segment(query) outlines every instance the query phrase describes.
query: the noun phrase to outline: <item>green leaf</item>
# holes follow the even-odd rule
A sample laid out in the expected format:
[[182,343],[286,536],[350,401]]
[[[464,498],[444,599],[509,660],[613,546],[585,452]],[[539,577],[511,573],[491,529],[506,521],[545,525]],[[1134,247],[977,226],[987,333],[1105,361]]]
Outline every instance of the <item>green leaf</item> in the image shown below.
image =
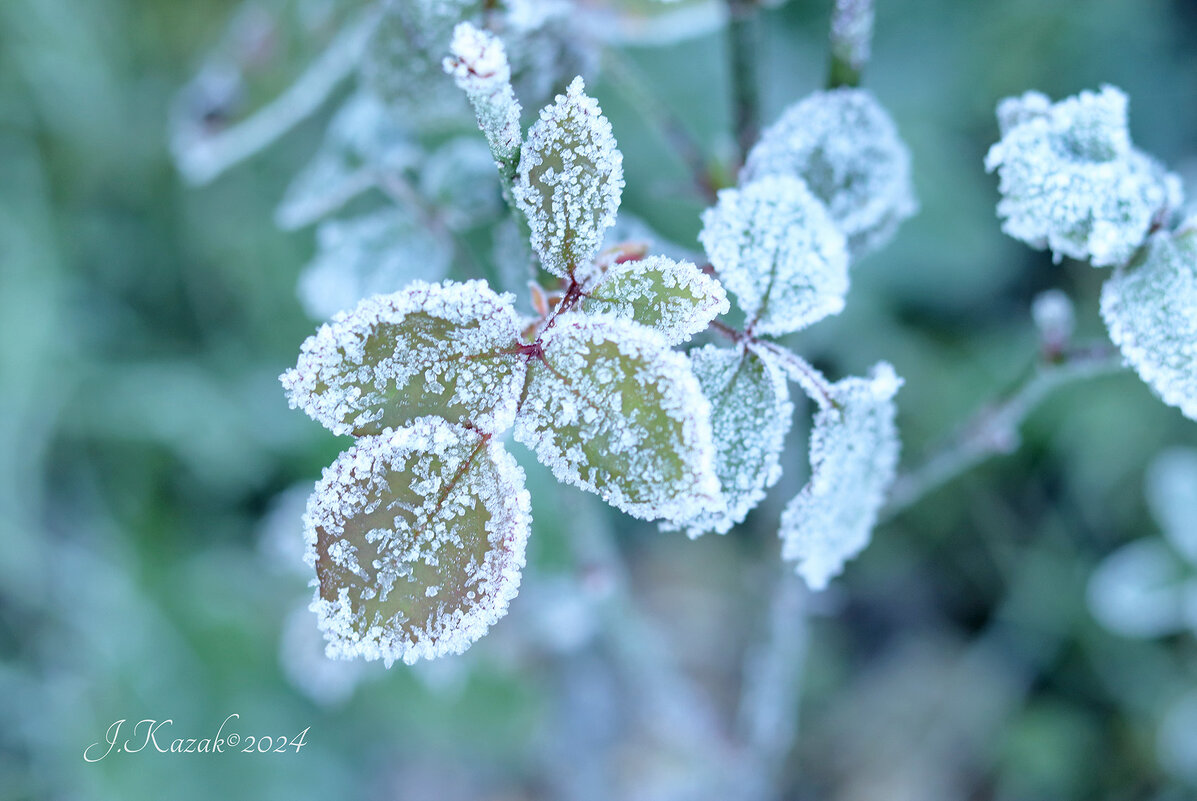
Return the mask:
[[542,336],[543,359],[529,362],[527,388],[516,423],[515,438],[530,447],[559,480],[596,493],[617,508],[643,519],[675,519],[687,513],[722,506],[714,465],[709,406],[683,355],[669,350],[663,338],[648,328],[616,318],[569,313],[558,317]]
[[396,431],[361,439],[327,468],[309,501],[305,520],[308,561],[315,566],[318,585],[312,605],[326,638],[329,656],[411,662],[464,651],[506,613],[508,602],[517,594],[530,522],[530,504],[522,470],[498,442],[475,431],[428,416]]
[[437,415],[451,422],[466,422],[483,431],[498,432],[511,426],[525,375],[526,358],[516,353],[521,323],[509,295],[496,295],[483,281],[431,283],[416,282],[402,292],[368,298],[348,313],[340,313],[304,342],[297,365],[280,376],[293,408],[299,408],[337,434],[367,435],[405,424],[423,415]]
[[584,289],[586,295],[581,307],[583,311],[603,313],[616,317],[629,319],[657,330],[671,346],[689,340],[692,335],[705,329],[711,320],[730,309],[726,294],[718,281],[705,274],[692,262],[676,261],[660,255],[611,265],[593,288]]
[[692,369],[712,407],[712,427],[716,452],[715,467],[727,508],[693,516],[665,527],[684,528],[692,538],[711,530],[723,534],[744,520],[747,514],[761,502],[767,489],[775,484],[782,474],[779,458],[792,422],[793,409],[784,372],[765,357],[748,348],[728,349],[709,345],[689,352]]

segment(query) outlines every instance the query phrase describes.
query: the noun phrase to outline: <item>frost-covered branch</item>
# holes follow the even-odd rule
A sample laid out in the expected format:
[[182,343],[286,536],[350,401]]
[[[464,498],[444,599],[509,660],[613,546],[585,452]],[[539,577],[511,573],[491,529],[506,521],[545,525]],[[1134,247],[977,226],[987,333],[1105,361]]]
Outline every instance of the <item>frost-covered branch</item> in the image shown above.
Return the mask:
[[1075,346],[1063,352],[1057,361],[1039,363],[1028,378],[1004,399],[984,406],[944,445],[932,453],[916,468],[899,476],[895,482],[884,515],[891,516],[914,504],[928,494],[992,456],[1011,452],[1018,447],[1020,425],[1051,393],[1070,384],[1123,369],[1123,361],[1118,352],[1104,342],[1083,346]]
[[836,0],[830,27],[830,41],[831,59],[827,85],[829,89],[859,86],[862,72],[870,57],[874,20],[874,0]]

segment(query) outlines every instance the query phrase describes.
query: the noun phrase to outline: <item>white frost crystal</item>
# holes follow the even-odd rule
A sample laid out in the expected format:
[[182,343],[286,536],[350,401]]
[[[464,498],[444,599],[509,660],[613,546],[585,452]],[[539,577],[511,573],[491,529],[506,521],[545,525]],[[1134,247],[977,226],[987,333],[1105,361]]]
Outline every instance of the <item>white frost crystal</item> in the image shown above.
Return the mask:
[[734,293],[752,328],[759,333],[781,335],[796,331],[842,310],[849,283],[845,239],[821,202],[809,191],[801,179],[787,176],[768,176],[739,189],[720,190],[717,204],[703,213],[703,229],[699,237],[722,283]]
[[511,70],[502,42],[490,33],[480,30],[467,21],[456,25],[451,43],[452,57],[444,59],[444,68],[465,93],[475,111],[479,126],[485,136],[496,161],[504,165],[515,165],[521,141],[520,113],[521,109],[511,84]]
[[1127,127],[1127,96],[1117,88],[1105,86],[1098,92],[1084,92],[1054,104],[1038,91],[1002,101],[997,112],[1003,137],[986,154],[985,169],[998,172],[1001,198],[997,208],[1005,233],[1038,249],[1049,248],[1058,262],[1063,256],[1090,260],[1095,267],[1125,264],[1168,210],[1179,208],[1182,200],[1180,181],[1150,157],[1133,147]]
[[674,519],[722,504],[714,463],[709,406],[683,354],[671,351],[658,333],[636,323],[608,316],[565,313],[542,334],[543,360],[530,361],[525,396],[516,423],[515,438],[532,449],[559,480],[595,493],[617,508],[642,519]]
[[530,524],[530,503],[522,470],[499,443],[475,431],[429,417],[416,419],[410,426],[361,439],[326,469],[309,502],[304,524],[309,559],[315,566],[318,585],[312,605],[326,638],[329,657],[414,661],[463,652],[505,614],[509,601],[517,594]]
[[896,409],[893,398],[903,382],[888,363],[876,364],[868,378],[849,377],[832,385],[833,405],[817,412],[811,436],[810,454],[812,473],[808,484],[787,506],[781,518],[782,555],[785,560],[798,562],[797,571],[812,589],[821,590],[842,570],[844,563],[866,547],[895,474],[900,446],[895,424]]
[[691,366],[712,409],[712,429],[716,450],[716,471],[726,503],[725,509],[693,515],[664,527],[685,529],[692,538],[711,530],[723,534],[744,520],[747,514],[758,505],[782,474],[779,458],[792,422],[793,409],[784,372],[769,360],[767,355],[744,347],[729,349],[708,345],[689,352]]
[[390,207],[349,220],[332,220],[321,224],[317,230],[317,254],[300,275],[298,293],[306,313],[324,321],[337,312],[351,308],[366,297],[398,291],[415,279],[437,281],[444,277],[452,260],[452,245],[400,209]]
[[633,320],[658,331],[670,345],[688,341],[693,334],[705,329],[714,318],[728,311],[729,305],[726,294],[719,282],[703,273],[694,263],[674,260],[661,256],[651,256],[646,258],[619,262],[607,268],[595,285],[586,287],[582,311],[597,312]]
[[416,281],[405,291],[367,298],[351,311],[338,314],[303,343],[297,365],[279,377],[294,408],[299,408],[337,434],[377,434],[386,428],[403,425],[418,417],[434,413],[452,422],[468,422],[485,432],[503,431],[512,424],[527,362],[515,352],[522,324],[509,295],[497,295],[482,281],[434,284]]
[[1190,230],[1180,234],[1159,233],[1150,238],[1146,248],[1131,264],[1117,270],[1103,285],[1101,298],[1101,312],[1113,341],[1136,372],[1167,404],[1178,407],[1188,418],[1197,419],[1197,230],[1192,230],[1195,220],[1188,223]]
[[610,123],[602,114],[597,102],[585,94],[583,81],[576,77],[564,95],[557,95],[555,103],[542,109],[539,119],[531,128],[521,150],[519,173],[514,188],[515,201],[529,221],[532,245],[547,270],[561,277],[574,277],[576,271],[587,267],[596,254],[606,229],[614,223],[623,188],[622,155],[617,148]]
[[791,106],[764,133],[749,154],[741,174],[741,186],[769,175],[786,175],[803,179],[812,193],[824,203],[845,236],[853,260],[887,243],[902,221],[918,211],[911,179],[910,155],[888,113],[870,92],[860,89],[843,88],[815,93]]
[[276,212],[276,221],[283,229],[294,229],[308,225],[335,211],[354,198],[377,184],[386,175],[399,173],[416,165],[422,157],[422,151],[409,132],[398,122],[397,115],[372,94],[363,91],[352,96],[338,111],[330,123],[322,145],[312,160],[293,180]]

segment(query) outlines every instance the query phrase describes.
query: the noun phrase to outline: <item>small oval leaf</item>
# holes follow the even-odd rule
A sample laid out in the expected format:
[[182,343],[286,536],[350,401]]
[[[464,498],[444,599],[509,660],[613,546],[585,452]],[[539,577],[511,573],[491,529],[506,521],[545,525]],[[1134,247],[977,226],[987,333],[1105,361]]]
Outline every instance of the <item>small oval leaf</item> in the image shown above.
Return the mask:
[[740,189],[720,190],[717,204],[704,213],[700,239],[723,284],[735,294],[739,305],[757,332],[780,336],[804,328],[843,309],[848,286],[848,262],[844,238],[822,204],[798,178],[771,175]]
[[1112,340],[1139,375],[1167,404],[1177,407],[1189,418],[1197,420],[1197,230],[1178,235],[1163,233],[1153,236],[1142,253],[1127,267],[1118,269],[1102,286],[1101,311]]
[[868,378],[849,377],[832,385],[832,405],[817,412],[811,436],[810,457],[812,471],[810,481],[786,507],[781,519],[782,556],[786,561],[797,561],[797,571],[814,591],[824,589],[831,578],[841,573],[844,563],[866,547],[895,474],[900,447],[895,422],[896,410],[893,399],[902,382],[888,363],[876,364]]
[[676,519],[685,514],[722,505],[714,464],[709,405],[683,355],[669,350],[663,339],[650,329],[622,319],[569,313],[561,315],[542,337],[543,359],[529,362],[527,388],[516,423],[515,438],[532,449],[559,480],[598,494],[608,503],[636,517]]
[[406,424],[417,417],[436,414],[451,422],[467,422],[486,432],[499,432],[511,426],[525,374],[525,358],[516,354],[521,323],[509,295],[496,295],[483,281],[433,283],[416,282],[402,292],[368,298],[348,313],[339,313],[304,342],[297,365],[279,377],[294,408],[300,408],[335,433],[362,436]]
[[726,294],[718,281],[705,274],[692,262],[674,260],[661,256],[651,256],[646,258],[616,263],[607,269],[593,288],[588,288],[581,307],[583,311],[609,314],[614,317],[629,319],[656,330],[672,345],[689,340],[693,334],[705,329],[712,320],[730,309]]
[[692,538],[711,530],[723,534],[742,521],[764,498],[767,489],[775,484],[782,474],[779,458],[792,422],[793,409],[784,372],[768,360],[768,355],[746,348],[728,349],[709,345],[691,351],[689,355],[693,371],[712,407],[712,428],[716,450],[716,471],[727,507],[715,513],[707,512],[664,527],[684,528]]
[[585,94],[581,77],[572,81],[565,95],[558,95],[554,104],[542,109],[539,119],[530,129],[521,150],[518,176],[513,189],[516,202],[527,218],[531,229],[531,243],[546,270],[561,277],[572,277],[590,264],[598,249],[606,229],[614,223],[623,187],[622,155],[617,148],[610,123],[603,115],[596,101]]
[[510,600],[517,594],[530,524],[530,503],[523,472],[501,444],[478,432],[431,417],[418,419],[411,426],[360,440],[326,469],[310,500],[305,518],[308,561],[315,565],[318,586],[312,604],[332,657],[401,660],[407,663],[463,652],[505,614]]

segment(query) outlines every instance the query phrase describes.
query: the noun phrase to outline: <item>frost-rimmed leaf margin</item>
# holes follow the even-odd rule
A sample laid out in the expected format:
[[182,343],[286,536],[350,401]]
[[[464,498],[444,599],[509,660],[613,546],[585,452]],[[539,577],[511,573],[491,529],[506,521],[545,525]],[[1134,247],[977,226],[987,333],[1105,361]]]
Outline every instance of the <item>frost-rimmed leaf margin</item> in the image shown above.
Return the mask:
[[771,355],[745,342],[731,349],[708,345],[691,350],[688,354],[692,369],[712,409],[712,430],[716,451],[715,467],[726,505],[722,510],[704,512],[661,525],[663,530],[684,530],[692,539],[711,531],[724,534],[744,520],[782,475],[780,456],[792,422],[794,407],[790,397],[785,371],[775,364]]
[[670,345],[680,344],[706,328],[712,320],[728,311],[730,307],[726,292],[717,280],[705,274],[693,262],[673,260],[664,256],[655,255],[633,260],[620,261],[610,266],[591,284],[582,288],[584,296],[580,307],[583,312],[605,314],[634,321],[658,331]]
[[900,444],[895,423],[896,409],[893,399],[903,382],[888,363],[879,361],[865,378],[849,377],[831,385],[832,404],[816,413],[810,446],[811,477],[806,486],[789,502],[781,517],[782,559],[796,562],[796,572],[816,591],[824,589],[830,580],[841,572],[846,561],[861,552],[867,545],[896,472]]
[[279,376],[292,408],[299,408],[335,433],[362,435],[379,433],[385,428],[403,425],[420,416],[437,414],[452,422],[468,422],[479,430],[496,433],[511,427],[525,376],[526,359],[516,353],[523,322],[514,309],[512,294],[497,295],[483,280],[434,284],[417,281],[401,292],[367,298],[350,311],[338,313],[303,343],[297,365]]
[[563,95],[557,95],[554,103],[542,109],[538,119],[531,127],[521,148],[518,173],[513,189],[515,202],[528,221],[531,233],[531,243],[545,269],[562,278],[583,278],[577,271],[587,267],[599,249],[605,231],[614,224],[624,185],[621,154],[617,146],[610,123],[602,113],[597,101],[586,95],[583,79],[577,76]]
[[518,590],[531,523],[530,504],[523,471],[501,444],[480,432],[426,416],[405,427],[360,439],[326,468],[310,499],[305,516],[306,559],[317,571],[317,585],[311,607],[327,640],[326,654],[333,658],[384,659],[388,667],[397,659],[407,663],[463,652],[503,616]]
[[676,519],[704,508],[719,509],[723,502],[714,468],[714,447],[711,434],[710,407],[684,355],[671,350],[658,332],[625,319],[572,312],[559,315],[540,338],[544,358],[528,362],[528,379],[514,431],[514,439],[529,447],[559,480],[597,494],[614,507],[641,519]]
[[1140,377],[1167,404],[1179,408],[1185,416],[1197,421],[1197,218],[1191,218],[1178,233],[1159,232],[1151,237],[1144,248],[1131,263],[1116,270],[1102,286],[1100,309],[1111,338]]

